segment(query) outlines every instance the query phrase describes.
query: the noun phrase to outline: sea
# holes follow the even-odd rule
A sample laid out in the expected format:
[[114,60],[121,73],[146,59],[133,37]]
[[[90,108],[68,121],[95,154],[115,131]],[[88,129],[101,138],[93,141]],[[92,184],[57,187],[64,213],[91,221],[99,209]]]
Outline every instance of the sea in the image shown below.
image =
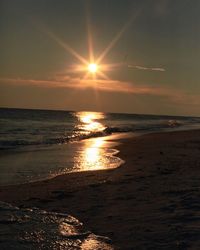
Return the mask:
[[200,128],[200,118],[196,117],[153,115],[110,113],[83,111],[79,112],[73,111],[35,110],[27,109],[20,109],[0,108],[0,186],[17,184],[47,179],[63,174],[80,171],[86,171],[119,167],[124,161],[117,156],[118,151],[115,148],[117,144],[116,136],[122,136],[130,134],[135,136],[147,133],[158,132],[193,129]]
[[[0,186],[18,184],[37,181],[52,178],[59,175],[82,171],[90,171],[120,167],[124,161],[116,148],[119,142],[119,138],[123,138],[127,136],[138,136],[149,133],[181,130],[196,129],[200,129],[200,118],[196,117],[166,116],[134,114],[109,113],[85,111],[78,112],[74,111],[60,111],[20,109],[0,108]],[[79,220],[68,214],[63,214],[45,211],[35,208],[20,208],[0,201],[0,249],[56,249],[109,250],[114,248],[110,239],[106,237],[99,236],[87,230],[87,225],[83,225]]]

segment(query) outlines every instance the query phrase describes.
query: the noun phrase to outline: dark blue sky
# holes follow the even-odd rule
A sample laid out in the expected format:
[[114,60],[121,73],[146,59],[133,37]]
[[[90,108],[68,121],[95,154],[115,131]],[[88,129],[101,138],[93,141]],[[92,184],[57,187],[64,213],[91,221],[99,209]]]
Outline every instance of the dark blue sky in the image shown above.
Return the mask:
[[[89,1],[83,0],[0,0],[0,106],[34,108],[39,108],[112,111],[119,112],[148,113],[199,115],[200,111],[198,110],[200,89],[199,81],[200,31],[200,1],[196,0],[93,0]],[[110,78],[106,80],[98,76],[94,87],[90,79],[82,81],[83,72],[70,72],[71,66],[81,62],[60,45],[49,33],[72,48],[87,60],[89,60],[88,49],[87,16],[90,21],[90,27],[93,39],[93,49],[96,60],[125,25],[127,27],[114,45],[105,56],[101,64],[121,64],[105,74]]]

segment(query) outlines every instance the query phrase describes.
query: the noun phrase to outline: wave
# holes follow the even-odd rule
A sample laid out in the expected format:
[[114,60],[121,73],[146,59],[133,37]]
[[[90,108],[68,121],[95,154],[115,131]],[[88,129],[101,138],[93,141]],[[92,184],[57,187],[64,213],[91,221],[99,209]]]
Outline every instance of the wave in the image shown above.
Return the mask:
[[23,250],[28,249],[90,249],[105,249],[109,250],[114,249],[109,238],[97,235],[87,230],[85,226],[77,219],[68,214],[49,212],[35,208],[19,208],[0,201],[0,218],[1,230],[5,233],[0,234],[1,249],[19,249]]
[[128,126],[112,127],[107,127],[104,131],[109,134],[116,133],[122,133],[131,132],[144,131],[148,132],[149,131],[154,131],[171,128],[176,128],[181,126],[184,125],[183,123],[175,120],[170,120],[166,122],[156,123],[152,123],[140,124],[136,124]]
[[158,123],[152,123],[152,122],[133,124],[128,125],[110,126],[105,126],[105,129],[101,131],[86,131],[78,130],[72,131],[70,135],[64,136],[60,136],[52,138],[50,137],[51,133],[47,136],[48,138],[37,140],[33,140],[17,139],[13,140],[9,139],[0,140],[0,149],[12,149],[21,146],[45,145],[62,144],[92,138],[106,136],[110,135],[114,133],[118,133],[139,132],[149,132],[158,131],[171,128],[171,129],[179,127],[184,125],[183,123],[176,120],[167,120],[169,121],[165,121]]

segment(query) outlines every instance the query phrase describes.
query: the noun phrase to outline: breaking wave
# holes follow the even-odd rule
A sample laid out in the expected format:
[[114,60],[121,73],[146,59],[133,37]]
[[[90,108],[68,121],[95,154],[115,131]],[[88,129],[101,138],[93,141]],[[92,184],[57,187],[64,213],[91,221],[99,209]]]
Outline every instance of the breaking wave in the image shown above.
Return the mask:
[[[146,123],[132,124],[126,125],[126,124],[118,126],[105,126],[104,130],[98,131],[90,131],[74,130],[66,136],[51,137],[51,133],[49,131],[47,138],[40,138],[38,139],[32,138],[32,141],[30,138],[26,139],[16,139],[14,140],[10,138],[8,139],[1,139],[0,142],[0,149],[4,149],[13,148],[20,146],[37,145],[45,145],[62,144],[75,141],[78,141],[91,138],[100,137],[110,135],[114,133],[118,133],[139,132],[149,132],[158,131],[166,129],[171,129],[179,127],[184,125],[184,123],[176,120],[170,120],[166,122],[154,123]],[[16,131],[12,131],[12,133],[16,133]],[[18,133],[21,131],[17,131]]]

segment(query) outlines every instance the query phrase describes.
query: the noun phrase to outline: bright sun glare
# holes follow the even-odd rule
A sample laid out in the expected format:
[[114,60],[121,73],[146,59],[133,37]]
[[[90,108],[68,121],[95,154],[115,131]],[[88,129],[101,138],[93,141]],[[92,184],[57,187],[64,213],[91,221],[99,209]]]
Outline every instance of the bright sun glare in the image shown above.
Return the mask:
[[88,71],[91,73],[96,73],[98,68],[97,64],[92,63],[88,65]]

